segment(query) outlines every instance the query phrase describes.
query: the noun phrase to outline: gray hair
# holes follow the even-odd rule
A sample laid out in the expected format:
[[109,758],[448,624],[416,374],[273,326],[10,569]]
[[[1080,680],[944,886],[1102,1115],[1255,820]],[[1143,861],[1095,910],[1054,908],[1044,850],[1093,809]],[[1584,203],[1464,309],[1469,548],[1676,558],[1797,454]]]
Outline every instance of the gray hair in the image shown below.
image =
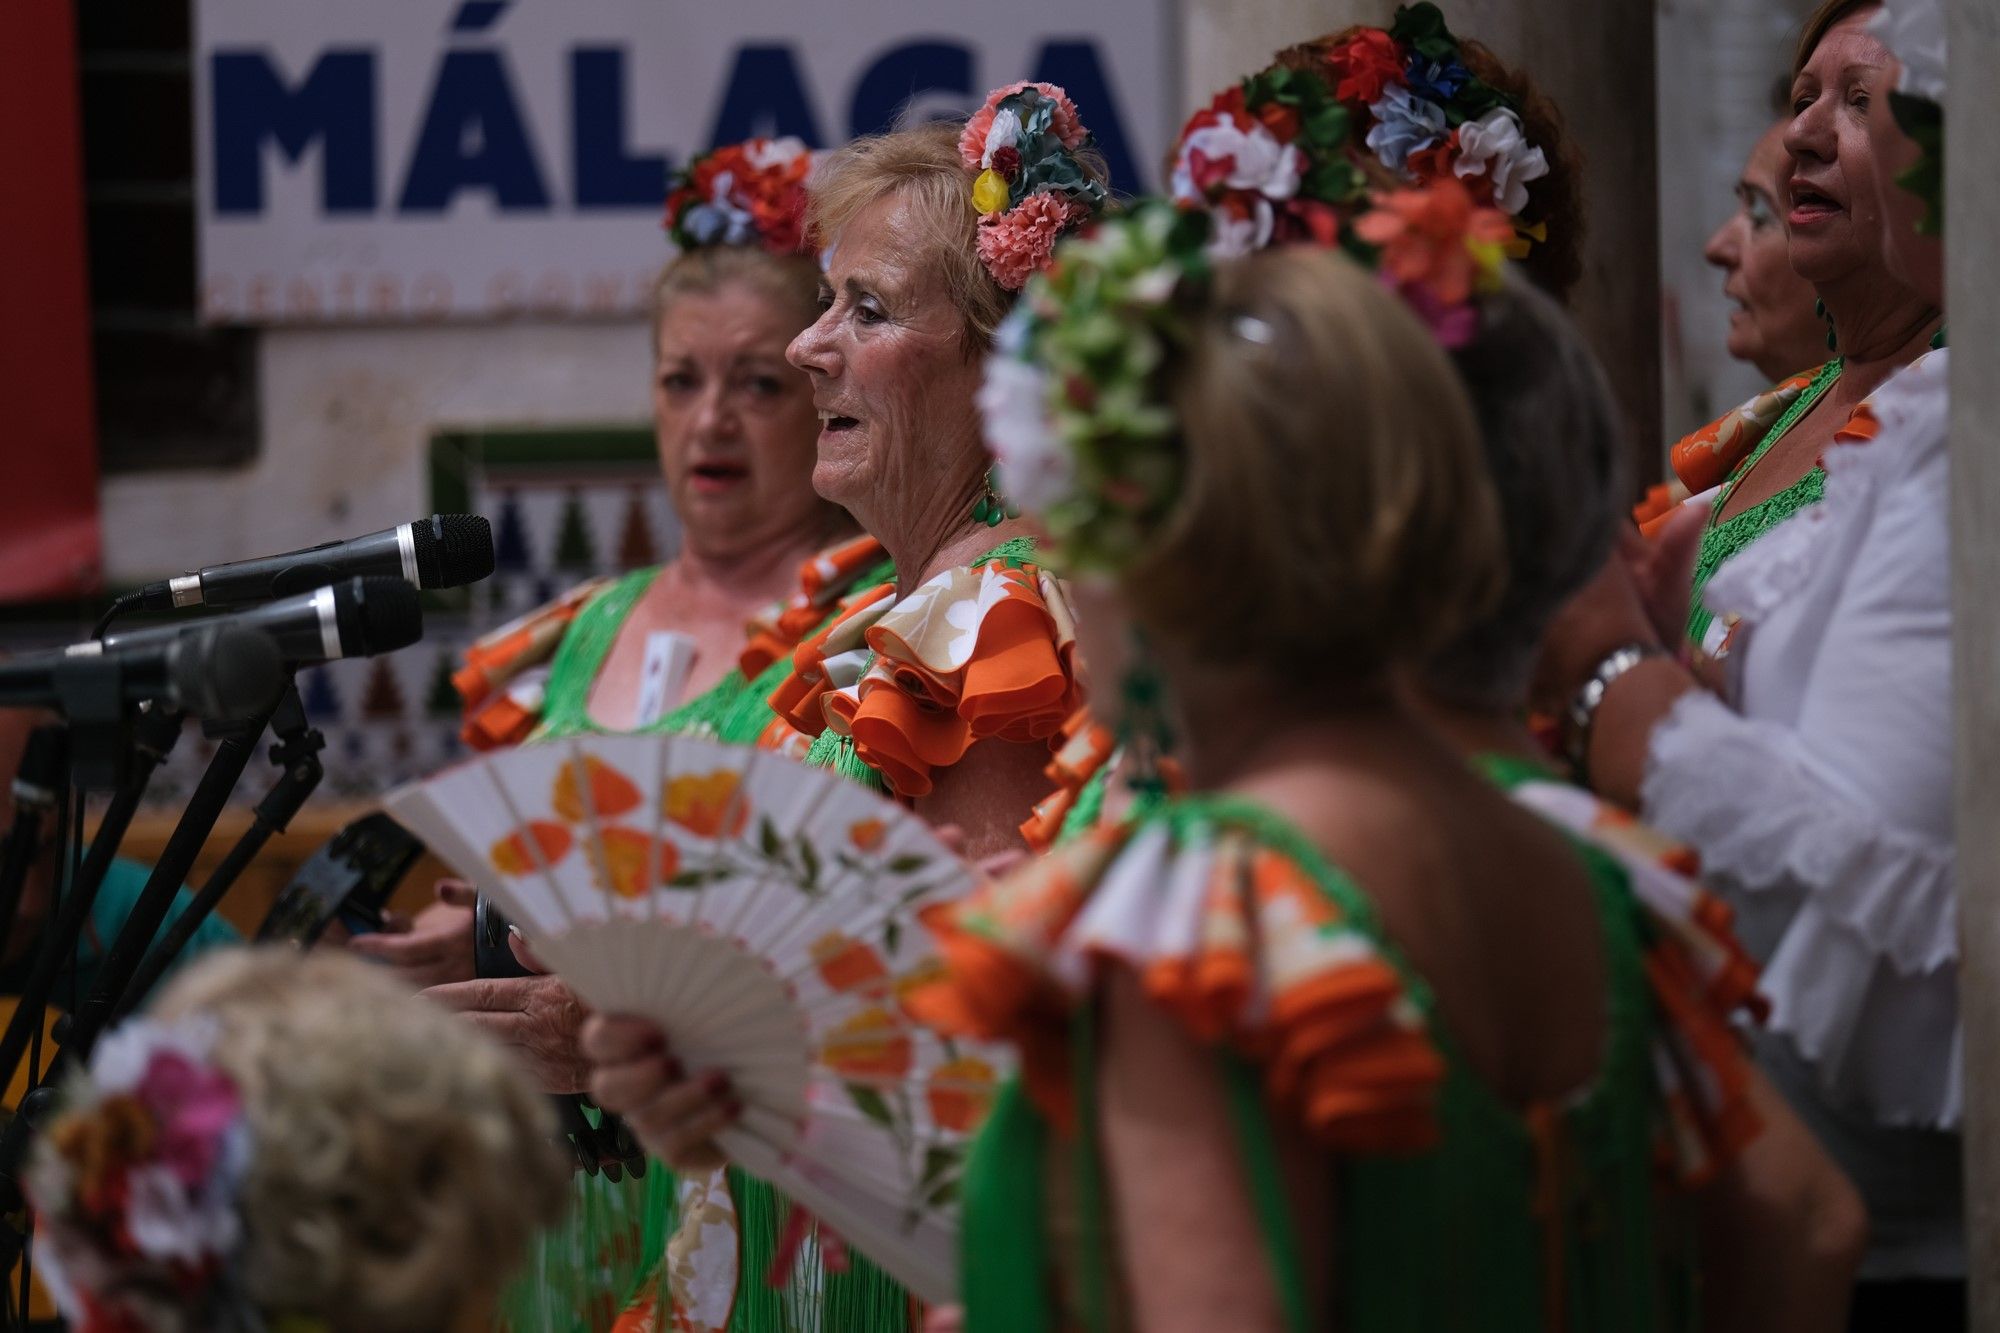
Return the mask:
[[1481,301],[1482,323],[1477,337],[1452,357],[1474,408],[1487,463],[1499,502],[1508,565],[1504,592],[1496,608],[1432,658],[1421,671],[1427,691],[1450,704],[1492,713],[1516,709],[1523,703],[1553,613],[1595,574],[1609,555],[1630,497],[1630,468],[1617,409],[1601,368],[1576,327],[1557,303],[1510,273],[1501,292]]

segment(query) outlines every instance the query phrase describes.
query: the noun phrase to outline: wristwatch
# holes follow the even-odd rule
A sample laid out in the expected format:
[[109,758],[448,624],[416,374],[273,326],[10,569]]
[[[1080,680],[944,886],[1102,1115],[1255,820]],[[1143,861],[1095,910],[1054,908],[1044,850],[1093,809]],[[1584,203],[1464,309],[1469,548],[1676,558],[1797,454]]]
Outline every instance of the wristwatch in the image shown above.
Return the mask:
[[1612,684],[1632,669],[1653,658],[1666,656],[1665,650],[1657,644],[1635,642],[1616,648],[1602,658],[1571,701],[1566,714],[1565,753],[1579,782],[1588,785],[1588,765],[1589,747],[1596,714]]

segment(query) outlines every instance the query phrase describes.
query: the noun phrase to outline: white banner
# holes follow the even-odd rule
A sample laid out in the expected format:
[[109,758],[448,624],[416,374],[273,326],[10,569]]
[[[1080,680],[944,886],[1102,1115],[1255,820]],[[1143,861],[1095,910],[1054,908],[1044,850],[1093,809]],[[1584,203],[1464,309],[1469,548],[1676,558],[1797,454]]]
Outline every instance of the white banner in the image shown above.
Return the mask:
[[907,105],[920,113],[970,110],[989,87],[1029,77],[1068,87],[1126,191],[1152,186],[1176,117],[1173,0],[1016,0],[914,7],[892,0],[807,5],[771,0],[197,0],[197,137],[201,311],[207,321],[260,323],[625,314],[641,311],[666,249],[659,222],[668,170],[708,147],[757,134],[794,134],[821,148],[888,126]]

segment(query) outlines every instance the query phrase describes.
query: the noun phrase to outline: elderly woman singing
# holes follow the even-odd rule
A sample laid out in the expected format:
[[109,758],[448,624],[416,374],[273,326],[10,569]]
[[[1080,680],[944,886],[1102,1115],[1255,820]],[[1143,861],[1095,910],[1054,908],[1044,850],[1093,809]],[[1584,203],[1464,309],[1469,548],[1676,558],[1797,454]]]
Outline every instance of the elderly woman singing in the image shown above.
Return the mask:
[[[813,179],[808,227],[827,250],[819,319],[791,342],[788,359],[809,376],[820,423],[813,483],[819,495],[849,511],[893,559],[896,579],[860,596],[792,653],[790,671],[768,698],[777,716],[813,740],[808,759],[905,800],[934,823],[956,825],[972,858],[1011,850],[1046,783],[1041,773],[1063,723],[1080,703],[1070,611],[1059,584],[1039,562],[1033,537],[992,482],[975,397],[994,332],[1028,276],[1046,264],[1057,238],[1100,210],[1106,199],[1103,168],[1069,97],[1051,84],[1017,84],[996,91],[966,126],[937,124],[860,140],[832,154]],[[621,1114],[648,1148],[682,1171],[714,1170],[724,1159],[711,1138],[741,1110],[721,1077],[680,1067],[652,1025],[604,1015],[586,1025],[583,1049],[597,1062],[590,1089],[601,1106]],[[851,1273],[829,1278],[792,1267],[792,1298],[823,1291],[831,1329],[903,1328],[910,1316],[909,1298],[860,1259]],[[775,1297],[745,1285],[740,1298],[758,1303]]]

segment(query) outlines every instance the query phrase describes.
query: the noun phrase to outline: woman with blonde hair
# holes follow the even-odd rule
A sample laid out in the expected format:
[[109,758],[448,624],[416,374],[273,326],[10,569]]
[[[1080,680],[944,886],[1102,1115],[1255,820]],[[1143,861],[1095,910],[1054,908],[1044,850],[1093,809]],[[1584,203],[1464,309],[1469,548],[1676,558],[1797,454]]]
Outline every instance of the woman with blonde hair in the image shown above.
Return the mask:
[[[1763,1200],[1731,1162],[1746,1137],[1748,1071],[1699,966],[1728,942],[1705,924],[1642,907],[1622,869],[1512,801],[1405,705],[1396,684],[1492,609],[1505,550],[1474,417],[1435,331],[1463,326],[1433,280],[1408,308],[1374,276],[1320,247],[1293,246],[1214,263],[1203,252],[1204,216],[1149,205],[1062,250],[1000,341],[988,416],[1004,471],[1050,479],[1032,503],[1078,574],[1085,651],[1123,680],[1124,726],[1174,750],[1193,790],[1084,837],[938,916],[952,976],[915,1003],[944,1029],[1016,1041],[1024,1080],[1004,1093],[967,1169],[964,1251],[969,1329],[1193,1328],[1668,1328],[1695,1269],[1683,1212],[1656,1192],[1663,1161],[1704,1169],[1726,1215],[1747,1224]],[[1482,254],[1478,233],[1429,234],[1439,257]],[[1381,234],[1385,271],[1409,241],[1365,214],[1356,227]]]
[[[826,250],[818,319],[791,342],[788,359],[809,378],[820,424],[812,482],[820,497],[846,508],[894,562],[894,580],[856,598],[794,650],[768,702],[779,718],[812,741],[807,759],[902,800],[933,823],[956,826],[973,858],[1018,846],[1061,724],[1080,703],[1073,618],[1063,588],[991,474],[975,402],[984,354],[1026,279],[1047,263],[1057,239],[1095,215],[1106,202],[1105,172],[1074,104],[1055,85],[1022,82],[995,90],[966,125],[934,124],[862,139],[831,153],[813,177],[806,229]],[[726,1164],[712,1137],[742,1111],[729,1085],[712,1071],[680,1067],[663,1033],[648,1023],[598,1015],[585,1030],[584,1050],[597,1063],[589,1087],[598,1104],[621,1115],[647,1148],[681,1171],[712,1173]],[[747,1250],[734,1299],[691,1306],[670,1284],[652,1325],[776,1329],[789,1320],[860,1333],[908,1327],[911,1298],[860,1255],[846,1274],[822,1274],[816,1246],[793,1246],[766,1269],[763,1240],[754,1259]],[[775,1234],[771,1189],[730,1169],[746,1236]]]
[[78,1333],[241,1333],[307,1328],[334,1333],[447,1333],[491,1312],[494,1294],[522,1257],[530,1235],[559,1212],[564,1176],[547,1102],[499,1047],[355,959],[276,948],[219,952],[190,967],[139,1017],[108,1034],[66,1090],[65,1107],[36,1143],[26,1182],[38,1216],[35,1268]]

